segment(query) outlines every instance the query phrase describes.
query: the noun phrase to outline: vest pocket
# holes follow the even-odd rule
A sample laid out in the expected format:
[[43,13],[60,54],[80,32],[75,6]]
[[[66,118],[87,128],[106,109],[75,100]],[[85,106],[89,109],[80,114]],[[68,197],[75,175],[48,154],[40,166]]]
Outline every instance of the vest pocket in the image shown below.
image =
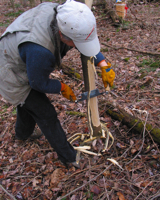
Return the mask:
[[27,72],[25,70],[17,69],[16,70],[16,65],[14,68],[12,65],[8,64],[6,66],[1,68],[0,71],[0,79],[2,79],[5,84],[6,82],[6,85],[11,85],[13,87],[21,87],[23,85],[28,85],[28,81]]

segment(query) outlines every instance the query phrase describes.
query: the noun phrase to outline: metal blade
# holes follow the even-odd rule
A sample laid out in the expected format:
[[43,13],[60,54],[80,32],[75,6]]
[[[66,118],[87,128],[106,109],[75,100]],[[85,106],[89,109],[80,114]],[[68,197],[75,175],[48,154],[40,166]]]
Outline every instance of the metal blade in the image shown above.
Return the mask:
[[[95,89],[91,91],[90,94],[90,98],[91,98],[101,95],[105,93],[107,94],[109,92],[107,91],[100,93],[98,89]],[[77,103],[84,100],[87,100],[88,94],[88,92],[85,92],[81,94],[82,98],[78,100],[74,101]]]

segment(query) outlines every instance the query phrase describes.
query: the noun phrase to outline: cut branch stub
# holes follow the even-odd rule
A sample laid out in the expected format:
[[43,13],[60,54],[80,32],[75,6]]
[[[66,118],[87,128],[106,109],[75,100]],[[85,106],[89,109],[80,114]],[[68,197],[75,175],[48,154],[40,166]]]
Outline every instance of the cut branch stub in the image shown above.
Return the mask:
[[[98,107],[98,102],[97,97],[95,97],[90,99],[89,98],[89,103],[87,99],[87,103],[88,106],[87,111],[87,115],[89,128],[91,136],[96,137],[94,136],[98,136],[101,137],[102,133],[101,125],[100,123]],[[85,87],[85,91],[90,92],[90,91],[95,89],[95,78],[94,65],[94,61],[93,57],[87,57],[81,54],[82,67],[83,71],[84,81]]]

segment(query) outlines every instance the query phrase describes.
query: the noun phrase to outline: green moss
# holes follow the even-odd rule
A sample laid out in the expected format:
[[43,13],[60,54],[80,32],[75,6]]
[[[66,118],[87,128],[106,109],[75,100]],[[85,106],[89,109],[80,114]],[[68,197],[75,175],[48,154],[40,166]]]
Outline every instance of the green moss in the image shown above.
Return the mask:
[[124,61],[127,62],[128,62],[130,58],[124,58]]
[[158,61],[153,63],[149,66],[155,68],[159,68],[160,66],[160,61]]
[[12,12],[5,14],[5,16],[12,17],[17,17],[24,12],[21,10],[20,10],[16,12]]
[[122,116],[124,115],[118,114],[117,113],[112,111],[113,110],[108,109],[106,112],[115,119],[121,121],[122,121],[124,117]]
[[16,108],[14,108],[14,110],[12,112],[13,115],[16,115],[17,113]]
[[101,52],[108,52],[108,48],[103,48],[105,49],[101,49]]
[[121,29],[116,29],[116,32],[119,32],[120,30]]
[[78,79],[82,79],[80,74],[74,71],[76,70],[74,68],[70,68],[72,69],[68,72],[71,74],[76,75],[74,76]]
[[128,91],[130,88],[130,84],[128,84],[126,88]]
[[11,21],[9,20],[5,20],[5,21],[0,23],[0,27],[8,27],[10,25]]
[[81,75],[77,73],[74,73],[77,79],[81,79]]
[[74,115],[84,117],[86,116],[86,114],[81,112],[70,111],[66,111],[66,114],[70,115]]
[[151,124],[147,124],[146,127],[146,129],[150,131],[151,129],[152,131],[152,125]]
[[160,60],[155,60],[151,59],[147,60],[143,59],[143,61],[137,65],[139,67],[144,68],[140,70],[139,73],[144,72],[142,71],[147,72],[145,71],[149,72],[152,71],[156,71],[156,69],[160,67]]
[[143,71],[139,78],[140,79],[142,79],[148,74]]
[[17,8],[21,7],[21,4],[17,3],[13,6],[15,6]]
[[143,85],[139,88],[144,89],[146,87]]
[[138,130],[141,130],[144,126],[142,122],[138,122],[140,123],[137,123],[137,126]]

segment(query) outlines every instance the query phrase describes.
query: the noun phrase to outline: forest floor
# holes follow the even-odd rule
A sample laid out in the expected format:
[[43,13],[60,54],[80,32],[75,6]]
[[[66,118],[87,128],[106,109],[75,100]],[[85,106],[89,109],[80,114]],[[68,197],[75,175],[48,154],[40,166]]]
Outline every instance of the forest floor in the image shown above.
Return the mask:
[[[53,199],[90,200],[102,199],[113,200],[147,200],[160,199],[160,144],[154,141],[150,132],[146,130],[145,124],[148,123],[154,128],[160,129],[160,21],[160,3],[141,4],[128,4],[127,15],[121,26],[114,26],[111,19],[104,11],[104,5],[93,6],[93,11],[97,20],[98,34],[101,44],[101,49],[107,61],[111,62],[116,74],[114,85],[111,89],[111,93],[107,95],[98,96],[100,119],[106,125],[114,137],[114,145],[101,157],[82,154],[81,167],[80,169],[71,168],[67,169],[58,161],[56,152],[52,149],[44,136],[34,141],[29,139],[24,142],[16,141],[15,136],[16,108],[7,102],[0,96],[0,200],[12,199],[43,200]],[[65,99],[60,95],[48,95],[53,102],[62,126],[66,133],[67,138],[76,133],[88,133],[87,116],[71,115],[71,111],[87,114],[86,102],[76,104]],[[141,134],[137,134],[132,128],[129,128],[121,122],[112,118],[106,114],[105,101],[119,106],[132,115],[144,122],[144,130]],[[20,14],[31,7],[22,7],[18,0],[15,2],[15,9],[6,1],[0,2],[0,33],[2,34],[7,26]],[[84,89],[84,85],[83,80],[78,79],[73,76],[69,76],[57,69],[52,73],[52,77],[63,81],[72,87],[77,97],[81,94]],[[73,49],[63,59],[64,64],[73,68],[83,77],[80,55],[77,50]],[[104,91],[100,70],[96,67],[98,78],[96,82],[97,87],[100,91]],[[108,160],[112,158],[116,160],[119,164],[121,168]],[[95,143],[92,143],[93,150],[95,151]]]

